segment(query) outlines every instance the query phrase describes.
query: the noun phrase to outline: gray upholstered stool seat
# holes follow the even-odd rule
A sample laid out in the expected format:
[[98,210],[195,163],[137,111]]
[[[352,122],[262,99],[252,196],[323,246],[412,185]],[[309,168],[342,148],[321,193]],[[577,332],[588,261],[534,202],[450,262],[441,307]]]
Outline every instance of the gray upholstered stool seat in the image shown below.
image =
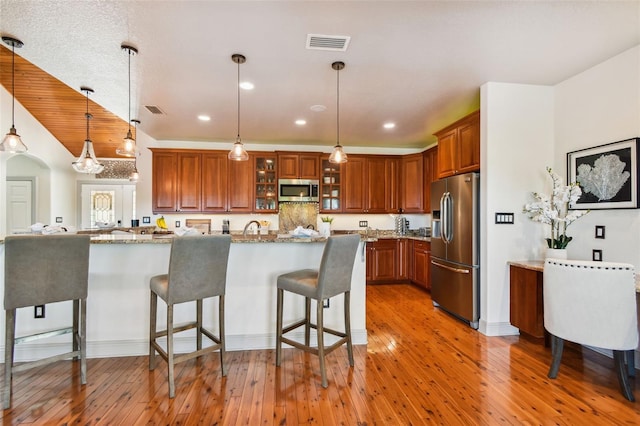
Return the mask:
[[[282,342],[319,356],[322,384],[325,389],[328,385],[325,364],[325,355],[346,343],[350,366],[354,365],[350,324],[350,300],[351,280],[355,257],[360,240],[359,234],[329,237],[324,250],[319,270],[307,269],[295,271],[278,276],[277,281],[277,326],[276,349],[276,365],[280,367]],[[344,294],[344,313],[345,331],[343,332],[324,327],[323,314],[323,301],[339,294]],[[283,328],[283,308],[284,290],[305,297],[305,318]],[[305,326],[305,340],[304,344],[288,338],[283,335],[301,326]],[[324,333],[328,333],[341,338],[330,346],[324,347]],[[310,309],[311,299],[316,300],[316,324],[311,323]],[[312,347],[310,343],[310,328],[317,329],[317,347]]]
[[[175,397],[174,370],[175,364],[219,350],[222,376],[226,375],[224,360],[225,347],[224,338],[224,299],[226,284],[227,268],[231,239],[229,235],[218,236],[195,236],[175,237],[172,243],[168,274],[154,276],[150,280],[150,332],[149,369],[154,370],[156,352],[168,363],[169,398]],[[218,310],[219,336],[203,327],[202,318],[203,299],[219,296]],[[174,327],[173,320],[174,304],[196,301],[196,320],[180,327]],[[174,355],[174,334],[196,328],[196,350],[185,354]],[[157,331],[157,300],[159,296],[167,305],[167,325],[165,330]],[[202,335],[207,337],[215,344],[202,349]],[[158,343],[157,338],[167,337],[166,350]]]
[[[48,364],[60,360],[70,358],[80,359],[81,384],[86,384],[86,301],[88,289],[88,279],[90,240],[88,235],[73,235],[25,236],[7,236],[4,241],[5,249],[4,305],[6,313],[5,353],[3,408],[10,408],[11,402],[13,373]],[[71,327],[43,332],[27,336],[15,337],[16,319],[16,309],[58,302],[73,301],[73,318]],[[13,366],[15,344],[72,332],[72,351]]]

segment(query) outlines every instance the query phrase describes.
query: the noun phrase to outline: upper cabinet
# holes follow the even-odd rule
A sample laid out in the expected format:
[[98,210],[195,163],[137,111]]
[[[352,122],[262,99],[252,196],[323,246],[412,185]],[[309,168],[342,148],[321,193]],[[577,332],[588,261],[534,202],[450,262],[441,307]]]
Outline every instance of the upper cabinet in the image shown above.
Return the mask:
[[342,165],[330,163],[328,160],[328,156],[321,157],[321,163],[322,167],[320,183],[320,212],[327,213],[332,212],[337,213],[342,212],[342,186]]
[[343,212],[348,213],[397,213],[399,209],[399,179],[400,159],[396,157],[378,156],[367,156],[349,155],[349,160],[343,166],[343,189],[344,193],[343,200],[344,205]]
[[476,111],[450,125],[434,134],[438,139],[438,152],[437,156],[438,174],[438,178],[442,178],[458,174],[480,170],[480,111]]
[[300,153],[280,152],[277,154],[278,166],[278,177],[282,179],[309,179],[318,180],[320,177],[320,154],[316,153]]
[[422,153],[402,156],[401,191],[401,207],[403,213],[423,213],[425,204],[424,199],[424,189],[425,181],[423,177],[424,173],[424,158]]
[[255,212],[269,213],[276,212],[278,207],[277,200],[277,184],[276,167],[277,161],[275,153],[255,153],[255,179],[254,183],[255,187]]
[[430,200],[431,196],[431,183],[438,180],[438,148],[437,146],[423,152],[424,162],[423,160],[424,170],[423,174],[424,176],[424,211],[427,213],[431,212]]
[[206,212],[206,213],[233,212],[241,213],[252,212],[254,207],[254,171],[255,158],[251,155],[249,161],[242,162],[227,160],[227,152],[217,151],[177,150],[153,149],[152,206],[154,213],[168,212],[181,213]]
[[154,212],[197,212],[201,210],[201,154],[190,151],[179,151],[153,152],[153,164],[152,195],[153,201],[152,206]]

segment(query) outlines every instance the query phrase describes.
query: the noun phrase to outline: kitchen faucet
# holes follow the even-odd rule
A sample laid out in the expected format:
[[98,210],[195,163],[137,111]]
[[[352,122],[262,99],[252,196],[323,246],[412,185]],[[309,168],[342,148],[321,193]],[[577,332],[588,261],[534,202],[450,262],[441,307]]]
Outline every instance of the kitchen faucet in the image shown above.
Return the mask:
[[243,236],[246,236],[249,226],[254,223],[256,224],[258,228],[258,233],[261,226],[259,221],[255,220],[250,220],[245,226],[243,232]]

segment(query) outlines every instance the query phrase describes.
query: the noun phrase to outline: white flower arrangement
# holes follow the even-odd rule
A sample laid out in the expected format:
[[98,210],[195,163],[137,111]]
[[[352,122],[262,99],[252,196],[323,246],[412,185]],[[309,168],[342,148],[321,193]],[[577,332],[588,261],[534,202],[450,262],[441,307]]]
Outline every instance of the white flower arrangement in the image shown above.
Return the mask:
[[523,210],[532,220],[546,224],[551,225],[551,237],[546,239],[549,248],[558,249],[565,249],[572,238],[566,235],[567,227],[574,221],[588,213],[590,210],[569,210],[569,207],[573,205],[580,197],[582,193],[580,186],[576,183],[572,183],[568,185],[562,185],[562,180],[551,168],[547,167],[547,171],[552,179],[553,183],[553,189],[552,196],[548,197],[547,195],[534,192],[532,194],[536,201],[525,205]]

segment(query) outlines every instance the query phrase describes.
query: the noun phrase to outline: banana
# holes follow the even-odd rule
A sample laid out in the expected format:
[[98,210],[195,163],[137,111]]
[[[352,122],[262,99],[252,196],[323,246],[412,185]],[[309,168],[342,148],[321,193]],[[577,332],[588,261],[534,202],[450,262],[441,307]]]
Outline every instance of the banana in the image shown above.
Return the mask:
[[156,224],[159,228],[164,229],[168,229],[165,219],[162,215],[161,217],[156,220]]

